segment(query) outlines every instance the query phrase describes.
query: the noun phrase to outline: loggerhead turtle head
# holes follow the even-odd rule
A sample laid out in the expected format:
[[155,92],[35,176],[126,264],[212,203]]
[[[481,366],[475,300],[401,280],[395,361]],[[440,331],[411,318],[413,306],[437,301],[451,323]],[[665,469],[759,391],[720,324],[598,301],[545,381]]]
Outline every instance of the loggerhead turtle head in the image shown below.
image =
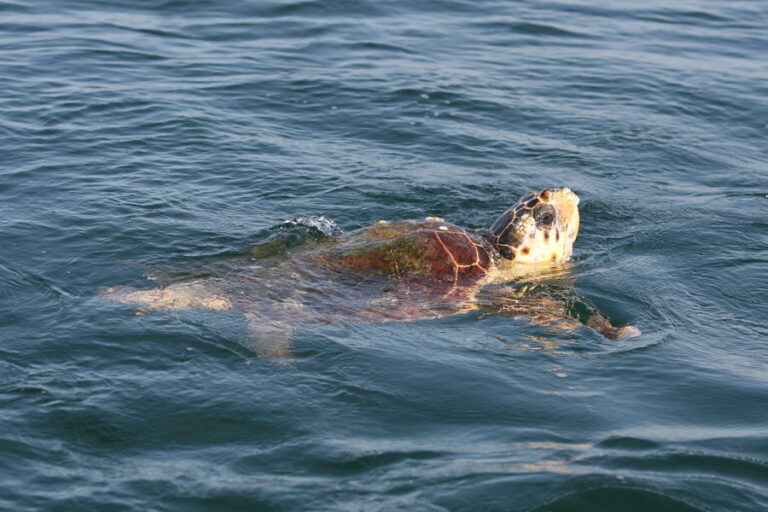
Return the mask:
[[502,257],[520,263],[560,263],[568,260],[572,253],[573,244],[578,234],[579,226],[578,196],[567,187],[558,189],[545,189],[539,192],[532,192],[523,196],[518,203],[497,219],[491,227],[489,238]]

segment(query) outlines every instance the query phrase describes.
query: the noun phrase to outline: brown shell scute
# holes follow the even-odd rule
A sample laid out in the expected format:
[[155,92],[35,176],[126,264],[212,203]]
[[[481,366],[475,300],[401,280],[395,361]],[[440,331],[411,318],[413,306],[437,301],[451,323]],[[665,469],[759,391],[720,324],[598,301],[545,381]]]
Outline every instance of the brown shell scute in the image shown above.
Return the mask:
[[454,226],[454,230],[440,231],[434,231],[434,235],[451,263],[444,270],[440,269],[436,274],[449,276],[452,270],[454,282],[458,282],[461,278],[473,278],[480,277],[486,274],[490,268],[491,262],[490,256],[484,246],[472,237],[464,230]]
[[376,273],[407,280],[412,279],[457,284],[471,284],[484,276],[492,266],[491,256],[481,241],[463,229],[450,223],[431,221],[401,221],[383,225],[375,225],[342,240],[316,261],[324,266],[340,270],[347,269],[363,274]]

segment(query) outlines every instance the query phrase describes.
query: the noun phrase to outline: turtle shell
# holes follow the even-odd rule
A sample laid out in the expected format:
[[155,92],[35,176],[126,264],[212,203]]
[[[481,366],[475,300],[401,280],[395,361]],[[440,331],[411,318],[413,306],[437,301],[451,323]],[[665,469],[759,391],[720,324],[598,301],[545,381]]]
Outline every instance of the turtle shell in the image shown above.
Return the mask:
[[470,285],[483,278],[492,266],[492,260],[489,251],[480,238],[455,225],[442,221],[413,221],[381,222],[340,237],[325,254],[318,256],[317,261],[323,265],[337,271],[352,272],[363,275],[372,274],[425,283],[447,283],[453,285]]

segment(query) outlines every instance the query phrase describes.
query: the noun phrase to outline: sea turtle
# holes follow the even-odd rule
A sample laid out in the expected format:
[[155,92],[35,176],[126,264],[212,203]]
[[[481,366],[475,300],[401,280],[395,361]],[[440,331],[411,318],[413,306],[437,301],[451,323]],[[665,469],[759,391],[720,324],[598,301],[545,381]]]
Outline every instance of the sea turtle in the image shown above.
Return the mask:
[[153,310],[213,309],[243,311],[248,321],[250,337],[258,354],[265,357],[290,357],[290,339],[295,326],[310,323],[406,321],[441,317],[477,309],[509,316],[524,316],[533,323],[572,327],[580,321],[610,339],[640,335],[636,327],[615,327],[568,286],[558,286],[552,275],[559,276],[561,285],[579,228],[578,196],[566,187],[528,193],[494,222],[488,230],[467,230],[435,216],[421,220],[381,221],[345,234],[336,234],[288,249],[265,257],[264,245],[217,270],[152,289],[117,287],[102,289],[101,298],[140,306],[139,314]]

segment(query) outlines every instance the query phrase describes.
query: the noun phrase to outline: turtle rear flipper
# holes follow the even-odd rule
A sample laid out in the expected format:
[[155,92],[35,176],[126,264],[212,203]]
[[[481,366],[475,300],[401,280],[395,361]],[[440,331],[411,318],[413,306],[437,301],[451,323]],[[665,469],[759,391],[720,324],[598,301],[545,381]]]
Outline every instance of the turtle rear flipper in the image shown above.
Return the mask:
[[200,309],[227,310],[233,306],[227,298],[202,282],[185,282],[162,288],[146,289],[140,289],[129,286],[110,287],[100,290],[98,297],[107,300],[120,303],[138,305],[142,311],[156,310],[161,311]]
[[288,365],[293,356],[291,349],[294,326],[287,323],[268,319],[260,314],[253,312],[245,312],[247,322],[248,340],[247,347],[251,349],[261,358],[280,365]]

